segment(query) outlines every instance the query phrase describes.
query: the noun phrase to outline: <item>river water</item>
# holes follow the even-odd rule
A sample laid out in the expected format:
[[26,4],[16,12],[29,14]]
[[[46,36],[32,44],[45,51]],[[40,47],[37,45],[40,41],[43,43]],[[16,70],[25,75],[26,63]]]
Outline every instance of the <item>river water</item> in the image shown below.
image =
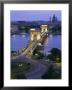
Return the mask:
[[28,45],[30,40],[29,35],[25,34],[26,35],[15,35],[11,36],[11,51],[17,51],[23,48],[26,48]]
[[52,36],[52,35],[48,37],[47,38],[44,45],[44,53],[46,54],[50,53],[49,52],[52,48],[56,48],[61,49],[61,35]]
[[[15,35],[11,36],[11,51],[17,51],[23,48],[26,48],[28,46],[30,39],[29,37],[31,37],[27,34],[23,35]],[[44,45],[44,53],[46,54],[53,48],[57,48],[61,49],[61,35],[52,36],[52,35],[48,37],[47,38]]]

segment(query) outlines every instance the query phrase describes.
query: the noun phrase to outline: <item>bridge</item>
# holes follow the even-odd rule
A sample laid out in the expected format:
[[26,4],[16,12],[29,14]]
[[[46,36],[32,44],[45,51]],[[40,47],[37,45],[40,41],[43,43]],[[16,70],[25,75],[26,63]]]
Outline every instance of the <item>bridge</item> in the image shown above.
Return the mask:
[[24,52],[22,53],[27,57],[31,57],[33,53],[33,52],[36,48],[37,46],[42,44],[42,42],[45,37],[46,35],[47,37],[48,30],[48,26],[46,25],[41,25],[40,29],[36,29],[34,28],[30,29],[30,42],[28,46]]

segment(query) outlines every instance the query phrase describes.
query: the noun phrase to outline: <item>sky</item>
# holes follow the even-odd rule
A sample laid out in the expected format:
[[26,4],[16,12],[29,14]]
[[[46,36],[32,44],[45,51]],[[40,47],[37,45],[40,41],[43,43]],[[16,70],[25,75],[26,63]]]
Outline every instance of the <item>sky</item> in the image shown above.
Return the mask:
[[48,21],[50,18],[51,17],[54,15],[59,19],[57,20],[61,20],[61,11],[57,10],[22,10],[24,11],[20,10],[21,11],[18,10],[14,11],[16,10],[12,11],[11,10],[10,15],[11,21],[35,21],[39,20]]

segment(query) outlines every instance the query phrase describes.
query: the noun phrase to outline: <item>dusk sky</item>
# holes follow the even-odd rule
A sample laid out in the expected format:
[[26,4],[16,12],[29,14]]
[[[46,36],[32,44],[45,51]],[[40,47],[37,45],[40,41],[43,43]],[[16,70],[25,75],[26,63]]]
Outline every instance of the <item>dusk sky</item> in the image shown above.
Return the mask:
[[39,20],[48,21],[50,18],[51,17],[55,14],[55,16],[59,19],[57,20],[61,20],[61,11],[57,10],[26,10],[22,11],[23,10],[18,11],[20,10],[16,11],[18,10],[14,11],[16,10],[10,12],[11,20],[12,21],[35,21]]

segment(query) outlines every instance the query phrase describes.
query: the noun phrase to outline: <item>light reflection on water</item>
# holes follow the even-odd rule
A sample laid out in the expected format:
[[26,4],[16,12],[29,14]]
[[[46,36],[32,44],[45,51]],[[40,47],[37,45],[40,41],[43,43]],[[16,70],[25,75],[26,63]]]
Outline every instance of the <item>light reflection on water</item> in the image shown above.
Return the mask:
[[[28,45],[30,40],[29,35],[24,36],[20,35],[16,35],[13,37],[11,37],[11,50],[15,51],[19,50],[23,48],[26,48]],[[44,51],[46,54],[53,48],[57,48],[61,49],[61,36],[59,35],[55,35],[57,36],[52,36],[47,38],[44,45]]]
[[14,35],[16,36],[12,36],[11,39],[11,50],[14,51],[21,50],[19,49],[26,48],[28,46],[29,42],[29,35],[24,36],[22,35]]

